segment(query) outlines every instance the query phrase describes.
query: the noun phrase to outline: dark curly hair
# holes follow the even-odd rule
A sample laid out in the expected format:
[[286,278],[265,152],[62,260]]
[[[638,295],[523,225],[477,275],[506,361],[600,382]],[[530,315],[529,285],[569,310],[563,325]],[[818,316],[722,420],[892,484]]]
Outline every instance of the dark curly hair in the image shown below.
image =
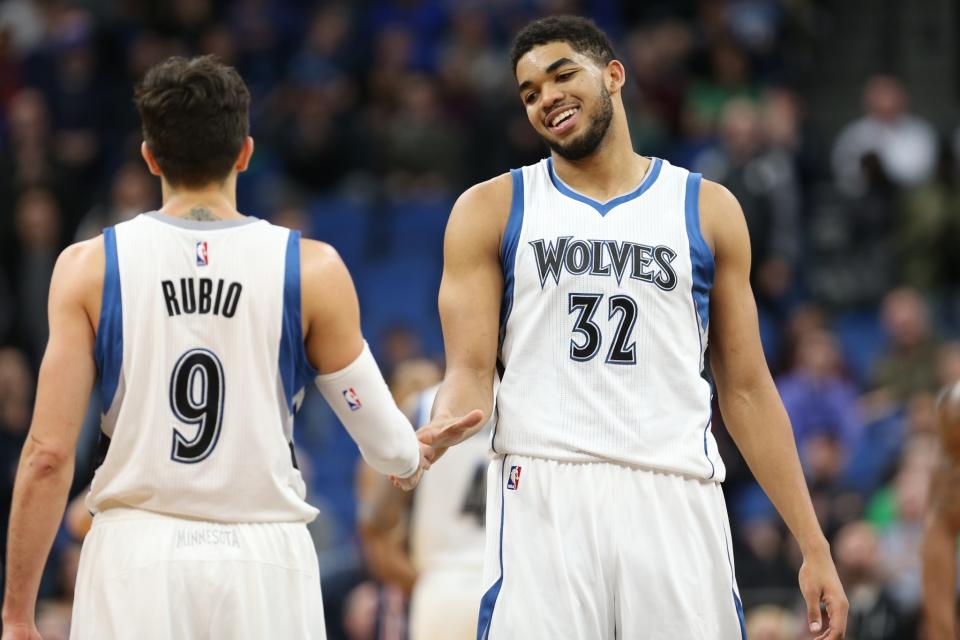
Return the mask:
[[229,174],[248,134],[250,93],[236,70],[219,62],[212,55],[190,58],[172,57],[152,67],[135,89],[134,100],[141,119],[143,137],[169,184],[196,187],[223,181]]
[[612,46],[607,36],[592,20],[577,16],[563,15],[542,18],[529,23],[515,36],[510,55],[512,67],[515,73],[519,59],[535,47],[554,42],[566,42],[576,51],[590,57],[603,66],[615,58]]

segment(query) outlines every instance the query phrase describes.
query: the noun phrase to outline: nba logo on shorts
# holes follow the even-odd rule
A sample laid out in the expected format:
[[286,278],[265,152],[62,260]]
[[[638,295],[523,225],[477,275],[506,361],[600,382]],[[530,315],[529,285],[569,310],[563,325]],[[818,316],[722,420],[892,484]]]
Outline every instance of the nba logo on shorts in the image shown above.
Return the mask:
[[351,387],[341,391],[351,411],[355,411],[361,408],[362,404],[358,395],[354,388]]
[[507,483],[507,489],[513,490],[517,490],[519,486],[521,471],[521,466],[515,465],[511,467]]
[[199,266],[204,266],[208,265],[208,245],[206,241],[198,241],[196,244],[196,264]]

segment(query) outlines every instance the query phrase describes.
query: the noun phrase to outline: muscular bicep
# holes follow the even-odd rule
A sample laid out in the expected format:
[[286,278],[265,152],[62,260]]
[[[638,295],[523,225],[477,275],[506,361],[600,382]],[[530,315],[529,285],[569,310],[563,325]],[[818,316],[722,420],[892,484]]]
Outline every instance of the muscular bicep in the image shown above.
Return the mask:
[[68,457],[72,456],[83,420],[96,376],[94,354],[95,334],[87,307],[94,281],[103,274],[103,246],[91,241],[67,248],[58,260],[52,277],[48,306],[49,338],[40,369],[34,413],[29,436],[32,444]]
[[448,374],[467,371],[479,376],[484,376],[492,382],[496,359],[499,331],[499,316],[504,284],[499,259],[499,243],[501,223],[496,214],[509,208],[509,186],[504,197],[503,185],[486,183],[489,188],[475,192],[468,191],[460,198],[452,211],[445,238],[444,267],[439,298],[439,306],[445,346]]
[[305,239],[301,243],[301,301],[307,358],[321,375],[339,371],[357,359],[363,349],[358,298],[352,279],[342,260],[334,249],[326,244]]
[[753,388],[760,384],[772,384],[760,341],[756,303],[750,285],[750,244],[744,215],[735,198],[723,186],[704,181],[701,190],[701,208],[704,227],[709,230],[715,255],[715,278],[711,294],[709,335],[711,365],[722,403],[724,393]]

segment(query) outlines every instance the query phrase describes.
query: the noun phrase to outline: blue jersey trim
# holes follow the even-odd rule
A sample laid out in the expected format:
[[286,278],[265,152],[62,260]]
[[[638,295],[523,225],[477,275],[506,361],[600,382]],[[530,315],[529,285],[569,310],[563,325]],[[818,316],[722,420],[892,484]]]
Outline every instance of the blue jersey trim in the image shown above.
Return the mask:
[[[712,416],[707,422],[704,428],[703,433],[703,437],[704,453],[711,467],[711,473],[707,480],[712,480],[715,475],[716,470],[714,464],[709,456],[708,449],[707,435],[709,431],[710,427],[712,423]],[[711,399],[711,406],[712,404],[712,397]]]
[[729,547],[726,542],[727,538],[727,530],[726,523],[723,523],[724,541],[725,550],[728,560],[728,565],[731,571],[731,581],[733,585],[731,589],[732,594],[740,628],[740,632],[741,640],[747,640],[744,612],[742,603],[736,591],[736,579]]
[[602,203],[576,191],[564,183],[555,173],[551,156],[547,160],[548,172],[552,183],[556,189],[566,196],[590,206],[603,216],[619,205],[639,197],[654,184],[662,167],[662,160],[658,158],[652,158],[652,165],[643,181],[632,191]]
[[102,406],[102,413],[106,414],[110,409],[119,384],[123,355],[123,322],[121,286],[115,229],[111,227],[103,229],[105,264],[101,307],[95,344],[94,355],[100,377],[100,391]]
[[740,634],[741,640],[747,640],[747,636],[745,626],[745,620],[743,607],[740,599],[736,592],[732,590],[735,605],[738,617],[738,620],[740,628]]
[[693,277],[692,294],[694,303],[700,323],[700,331],[702,335],[707,333],[709,322],[709,297],[713,282],[715,269],[714,258],[701,232],[700,220],[699,196],[701,180],[701,174],[691,173],[687,177],[685,203],[685,218]]
[[288,409],[293,413],[295,397],[318,373],[308,361],[305,349],[301,315],[300,239],[300,232],[290,230],[286,248],[281,338],[279,352],[279,368]]
[[488,640],[492,618],[496,602],[502,586],[503,580],[503,544],[504,510],[505,497],[504,493],[506,461],[506,455],[502,458],[501,479],[501,511],[500,518],[499,551],[500,577],[484,594],[481,600],[478,621],[477,640]]
[[511,205],[501,244],[501,261],[504,278],[504,287],[500,313],[501,341],[512,309],[515,280],[515,271],[516,255],[523,222],[524,208],[524,183],[522,169],[512,169],[510,172],[512,180],[512,194]]
[[[503,298],[501,303],[498,351],[501,347],[505,338],[507,325],[512,309],[514,298],[516,255],[523,224],[524,208],[524,182],[522,169],[511,169],[512,187],[511,205],[501,244],[501,266],[504,278]],[[491,449],[496,453],[495,445],[496,429],[496,424],[491,437]]]

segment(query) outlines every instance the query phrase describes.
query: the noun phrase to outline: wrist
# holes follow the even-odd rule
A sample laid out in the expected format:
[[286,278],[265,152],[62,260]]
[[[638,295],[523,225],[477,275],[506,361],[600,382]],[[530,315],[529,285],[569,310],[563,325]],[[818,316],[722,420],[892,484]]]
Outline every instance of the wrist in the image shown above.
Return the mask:
[[822,533],[818,531],[818,534],[802,540],[797,540],[804,559],[822,556],[831,557],[830,546],[828,541]]

